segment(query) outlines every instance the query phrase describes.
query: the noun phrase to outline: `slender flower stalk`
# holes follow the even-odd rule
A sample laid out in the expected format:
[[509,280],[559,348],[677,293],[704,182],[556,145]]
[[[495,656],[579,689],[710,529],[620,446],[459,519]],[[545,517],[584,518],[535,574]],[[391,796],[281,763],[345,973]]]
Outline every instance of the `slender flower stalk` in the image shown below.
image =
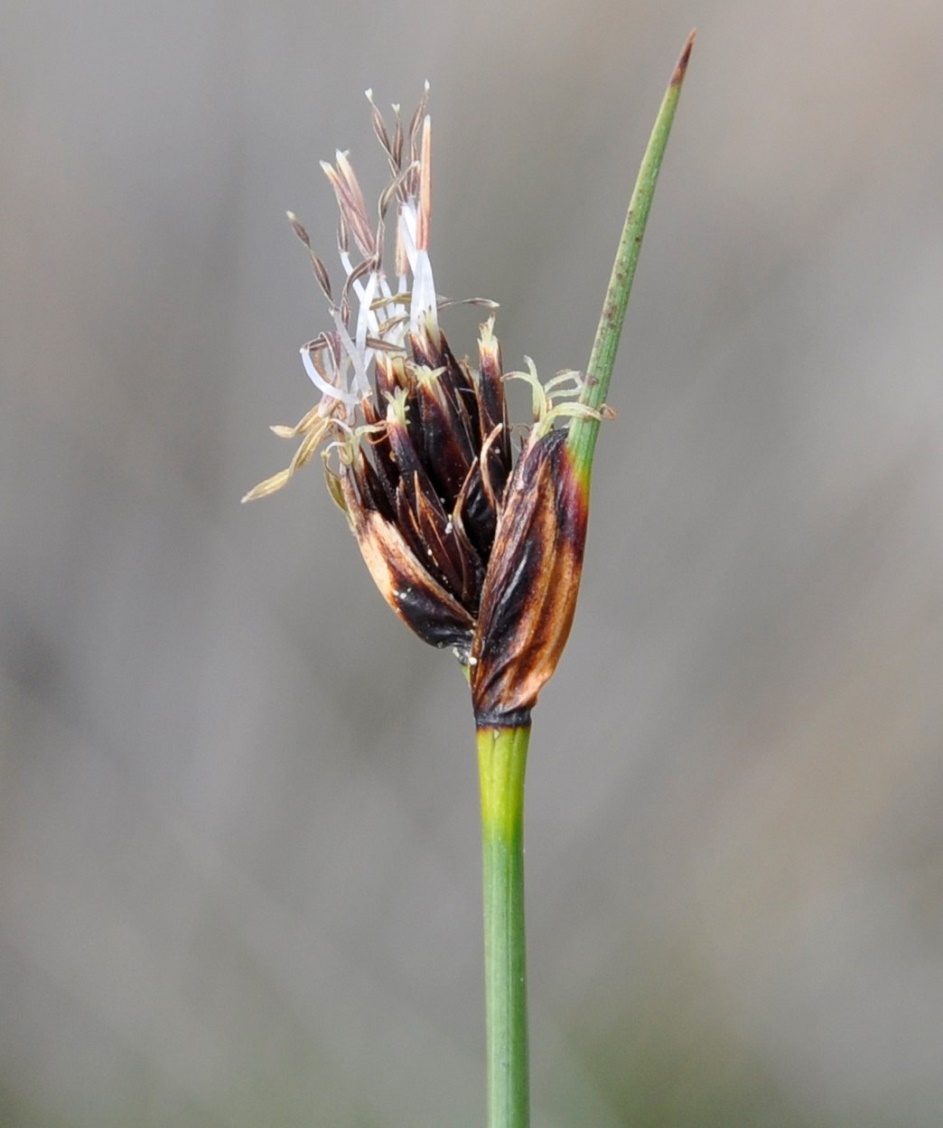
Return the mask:
[[488,1125],[503,1128],[526,1128],[529,1122],[529,1090],[524,891],[523,822],[525,771],[530,725],[505,728],[483,727],[477,732],[482,825],[486,1007],[488,1081]]
[[[243,501],[273,494],[320,450],[330,495],[344,512],[372,578],[387,603],[421,639],[439,648],[450,647],[467,674],[477,735],[482,822],[489,1128],[527,1128],[529,1120],[528,1043],[525,959],[523,840],[524,781],[532,709],[558,662],[573,622],[587,528],[591,465],[600,422],[611,415],[605,401],[648,212],[693,42],[690,34],[658,115],[630,204],[586,377],[568,369],[542,382],[528,358],[526,371],[505,373],[492,315],[481,325],[476,368],[452,354],[438,318],[449,302],[436,293],[431,264],[431,127],[426,94],[407,125],[396,106],[391,127],[370,99],[374,128],[391,173],[372,220],[348,154],[322,165],[339,207],[338,251],[345,278],[337,293],[301,222],[289,212],[292,228],[307,249],[315,277],[327,300],[331,326],[301,348],[302,363],[320,398],[296,425],[272,427],[277,436],[301,440],[287,468],[252,489]],[[532,390],[533,418],[523,429],[510,426],[504,386],[511,377],[526,381]],[[472,299],[493,311],[496,303]]]

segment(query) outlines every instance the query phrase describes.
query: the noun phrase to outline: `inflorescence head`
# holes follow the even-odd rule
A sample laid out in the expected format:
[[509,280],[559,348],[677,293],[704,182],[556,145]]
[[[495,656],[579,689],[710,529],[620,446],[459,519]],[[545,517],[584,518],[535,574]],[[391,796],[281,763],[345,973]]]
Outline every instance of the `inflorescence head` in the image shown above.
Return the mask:
[[[559,419],[594,412],[579,402],[584,378],[568,370],[542,385],[529,358],[527,372],[504,375],[493,315],[481,327],[477,370],[453,355],[439,325],[438,312],[447,302],[436,295],[429,253],[431,217],[431,125],[427,110],[428,84],[418,107],[405,128],[396,106],[391,130],[368,92],[374,129],[391,171],[372,220],[348,154],[338,151],[334,164],[322,163],[339,207],[338,250],[345,277],[337,294],[303,224],[290,212],[291,226],[308,251],[314,274],[328,302],[331,326],[300,348],[303,366],[321,398],[295,426],[272,428],[281,437],[302,439],[288,467],[251,490],[244,501],[276,492],[321,449],[330,494],[345,512],[371,575],[386,600],[415,633],[434,646],[451,647],[468,668],[478,722],[525,716],[554,667],[569,628],[579,580],[585,525],[585,492],[570,463]],[[533,390],[534,420],[523,432],[516,459],[512,446],[504,384],[511,375],[526,380]],[[391,272],[383,267],[386,241],[393,243]],[[392,240],[387,240],[387,216],[394,212]],[[474,298],[473,303],[495,309],[495,303]]]

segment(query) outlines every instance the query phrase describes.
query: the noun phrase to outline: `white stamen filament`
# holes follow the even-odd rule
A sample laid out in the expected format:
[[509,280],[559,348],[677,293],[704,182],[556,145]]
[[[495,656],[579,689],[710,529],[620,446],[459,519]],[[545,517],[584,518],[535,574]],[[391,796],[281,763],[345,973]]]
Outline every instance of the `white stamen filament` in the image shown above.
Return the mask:
[[358,295],[360,306],[358,314],[355,338],[357,350],[365,357],[365,367],[368,362],[367,357],[366,340],[368,333],[377,333],[379,327],[376,313],[371,307],[377,287],[378,276],[375,271],[370,273],[362,290]]
[[417,201],[411,199],[401,206],[400,215],[400,236],[413,276],[410,307],[410,324],[415,331],[425,327],[426,314],[435,314],[437,306],[435,289],[430,259],[427,251],[417,249],[416,241],[418,221]]
[[312,347],[310,343],[301,347],[300,352],[305,371],[316,387],[326,396],[335,399],[352,406],[358,402],[358,397],[354,395],[344,388],[330,383],[317,370],[311,358]]
[[399,216],[399,228],[400,238],[409,263],[410,268],[415,274],[417,252],[416,247],[416,231],[417,221],[416,200],[410,199],[401,205]]
[[418,251],[416,260],[410,310],[410,322],[414,328],[424,327],[426,315],[431,313],[434,318],[436,311],[436,297],[431,265],[427,251]]
[[[404,345],[407,332],[425,332],[431,319],[436,322],[437,302],[431,264],[426,248],[418,245],[424,218],[419,211],[429,200],[412,196],[399,205],[397,221],[398,267],[406,272],[398,275],[395,295],[380,266],[349,284],[349,293],[358,306],[355,320],[343,318],[337,307],[331,313],[340,341],[340,356],[330,377],[323,376],[314,365],[310,343],[301,349],[303,364],[309,377],[330,403],[335,400],[354,407],[372,393],[369,371],[376,352],[366,344],[370,337],[383,338],[387,343],[400,347]],[[338,150],[335,167],[325,164],[325,170],[340,199],[344,197],[353,204],[348,220],[348,229],[359,247],[361,242],[351,224],[365,212],[362,195],[347,154]],[[348,281],[356,270],[349,249],[338,253]],[[429,194],[428,170],[423,178],[421,159],[409,168],[419,167],[420,193]],[[423,127],[422,156],[428,163],[429,153],[428,118]],[[403,315],[401,298],[409,294],[409,317]]]
[[359,394],[353,397],[350,402],[356,403],[364,396],[370,394],[370,387],[367,376],[365,356],[360,353],[353,341],[339,310],[332,309],[332,316],[341,339],[343,350],[353,366],[355,377],[353,385]]

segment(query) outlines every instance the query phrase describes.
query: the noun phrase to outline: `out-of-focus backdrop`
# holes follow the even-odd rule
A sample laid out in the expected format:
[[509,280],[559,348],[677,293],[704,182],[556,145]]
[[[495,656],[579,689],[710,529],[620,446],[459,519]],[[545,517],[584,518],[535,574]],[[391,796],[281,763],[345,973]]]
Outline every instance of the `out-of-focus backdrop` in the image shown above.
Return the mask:
[[[483,1038],[476,777],[468,696],[453,660],[417,642],[380,601],[315,466],[274,499],[240,508],[239,496],[289,458],[267,424],[295,421],[313,401],[296,349],[325,325],[324,303],[283,212],[294,208],[333,264],[334,203],[317,161],[347,147],[372,192],[385,174],[362,91],[409,108],[430,79],[435,141],[433,256],[440,293],[494,297],[508,366],[533,356],[542,374],[585,364],[629,190],[662,91],[689,27],[700,32],[651,220],[599,452],[584,586],[569,650],[537,709],[528,792],[528,877],[535,1125],[939,1128],[943,1098],[943,9],[935,0],[800,3],[477,0],[473,3],[32,2],[3,5],[0,35],[0,1124],[14,1128],[472,1125],[483,1121]],[[456,352],[473,351],[478,313],[461,309],[445,319]]]

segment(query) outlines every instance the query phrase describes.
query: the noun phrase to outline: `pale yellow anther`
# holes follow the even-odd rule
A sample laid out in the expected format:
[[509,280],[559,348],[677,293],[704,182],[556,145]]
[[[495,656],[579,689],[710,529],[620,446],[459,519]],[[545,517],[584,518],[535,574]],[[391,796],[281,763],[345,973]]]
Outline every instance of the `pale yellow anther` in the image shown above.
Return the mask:
[[429,245],[431,218],[431,119],[428,114],[423,123],[421,147],[420,168],[420,189],[416,239],[417,250],[428,251]]

